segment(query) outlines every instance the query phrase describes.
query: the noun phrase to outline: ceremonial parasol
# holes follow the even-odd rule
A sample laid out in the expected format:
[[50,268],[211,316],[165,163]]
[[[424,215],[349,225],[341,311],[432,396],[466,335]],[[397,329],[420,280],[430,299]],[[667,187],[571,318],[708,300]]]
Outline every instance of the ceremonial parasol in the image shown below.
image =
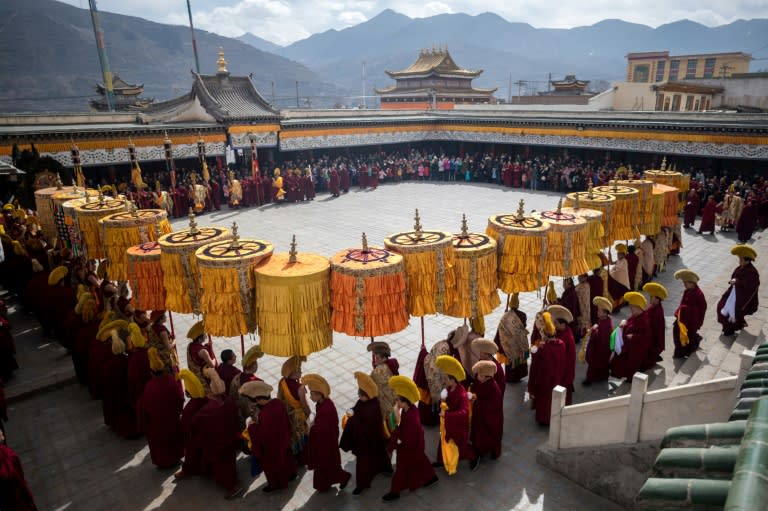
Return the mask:
[[571,213],[562,212],[562,199],[559,199],[556,210],[533,213],[532,217],[548,222],[550,228],[547,232],[547,251],[544,271],[547,277],[557,275],[565,278],[586,273],[589,269],[585,256],[587,233],[587,221],[581,216]]
[[93,259],[104,259],[107,255],[101,229],[100,230],[99,220],[114,213],[124,212],[128,203],[121,199],[104,198],[103,192],[99,191],[98,200],[84,203],[76,208],[76,213],[79,231],[83,242],[84,250],[88,258]]
[[130,203],[130,211],[111,214],[99,220],[99,224],[102,230],[102,238],[105,244],[107,257],[110,261],[110,276],[113,280],[124,281],[128,279],[126,253],[127,249],[135,245],[157,240],[156,226],[161,234],[169,234],[172,230],[171,226],[167,219],[167,211],[160,209],[145,209],[137,210],[134,203]]
[[161,264],[161,250],[157,241],[152,241],[128,248],[126,252],[128,279],[131,287],[132,297],[135,307],[142,310],[166,310],[165,302],[166,292],[163,282],[163,276]]
[[204,245],[196,250],[195,255],[200,276],[200,309],[204,316],[205,331],[211,335],[229,337],[241,335],[241,349],[244,354],[244,344],[243,335],[256,330],[257,322],[254,304],[255,280],[253,268],[273,253],[273,245],[267,242],[253,239],[240,239],[237,230],[237,224],[233,223],[231,240],[218,241]]
[[638,216],[636,221],[639,233],[645,235],[656,234],[660,229],[661,202],[657,201],[654,205],[653,190],[654,181],[643,179],[616,180],[615,185],[633,188],[639,192],[638,201]]
[[416,208],[414,230],[409,232],[400,232],[385,238],[385,247],[400,254],[403,258],[405,267],[407,287],[407,304],[409,315],[421,317],[422,347],[425,342],[423,315],[446,312],[455,299],[455,277],[454,268],[455,256],[452,244],[452,234],[441,231],[424,231],[421,224],[418,210]]
[[74,186],[63,186],[59,175],[57,178],[57,185],[54,187],[43,188],[34,192],[36,207],[36,212],[44,235],[51,243],[56,237],[57,232],[54,214],[55,210],[53,200],[53,195],[64,192],[70,192],[74,190]]
[[[564,205],[576,209],[586,208],[599,211],[602,213],[601,221],[604,233],[604,237],[601,243],[601,248],[608,246],[613,242],[612,230],[614,226],[613,210],[617,199],[613,195],[606,193],[595,193],[590,182],[588,190],[584,192],[576,192],[568,193],[565,198]],[[588,248],[588,253],[595,253]]]
[[665,195],[663,190],[658,189],[655,184],[652,188],[651,214],[648,222],[644,224],[645,230],[641,230],[641,234],[647,235],[654,235],[659,233],[663,224],[664,204]]
[[654,193],[659,192],[663,193],[662,205],[661,225],[667,227],[673,227],[679,222],[678,205],[678,191],[675,187],[657,183],[654,186]]
[[657,170],[649,170],[644,172],[644,178],[653,181],[658,184],[662,184],[677,188],[678,192],[678,212],[682,210],[687,201],[687,194],[690,188],[690,176],[673,170],[666,170],[666,157],[662,160],[661,169]]
[[497,244],[495,240],[485,234],[468,231],[466,216],[462,215],[461,233],[453,236],[452,244],[455,251],[455,299],[446,312],[448,316],[463,318],[480,318],[492,312],[501,303],[498,295],[497,268]]
[[584,208],[581,207],[580,198],[577,192],[574,198],[574,203],[573,207],[566,207],[562,208],[562,212],[566,214],[573,214],[585,219],[587,223],[586,232],[585,259],[590,270],[603,266],[600,256],[602,250],[605,246],[605,232],[603,224],[604,213],[596,209]]
[[261,348],[266,353],[282,357],[305,356],[324,349],[332,345],[330,298],[330,263],[328,258],[310,253],[297,253],[294,235],[289,253],[278,253],[260,263],[254,270],[256,282],[256,304],[255,309],[258,319]]
[[545,284],[548,278],[545,272],[544,262],[547,256],[547,233],[550,229],[550,224],[546,221],[530,216],[525,216],[524,209],[524,200],[520,199],[517,214],[506,214],[489,217],[486,233],[497,242],[498,266],[497,272],[499,289],[510,295],[516,293],[536,290]]
[[63,221],[67,229],[68,242],[65,246],[69,247],[75,257],[83,256],[83,249],[81,236],[79,230],[77,218],[77,208],[87,202],[88,198],[80,198],[70,200],[62,204]]
[[402,255],[377,247],[369,247],[365,233],[363,233],[362,249],[347,249],[339,252],[330,258],[331,326],[334,331],[353,336],[374,337],[399,332],[408,326],[409,318],[406,303],[406,291],[405,268]]
[[52,196],[54,216],[54,222],[56,226],[56,235],[65,247],[72,249],[70,231],[72,220],[71,215],[68,219],[63,205],[74,200],[82,200],[81,204],[85,202],[85,196],[92,197],[99,195],[96,190],[86,190],[76,187],[69,191],[62,191],[57,193]]
[[596,193],[604,193],[612,195],[616,199],[612,214],[612,222],[610,232],[610,236],[607,240],[609,245],[616,240],[625,240],[636,239],[639,234],[637,226],[640,222],[638,201],[640,195],[638,190],[634,188],[625,186],[619,186],[614,182],[607,186],[601,186],[593,188]]
[[199,301],[200,293],[200,277],[197,266],[197,260],[195,256],[196,250],[207,244],[231,239],[231,234],[228,229],[219,227],[208,227],[198,228],[194,215],[190,208],[189,217],[189,228],[162,236],[158,240],[161,250],[161,261],[164,283],[166,290],[166,308],[170,311],[182,313],[199,313],[201,309]]

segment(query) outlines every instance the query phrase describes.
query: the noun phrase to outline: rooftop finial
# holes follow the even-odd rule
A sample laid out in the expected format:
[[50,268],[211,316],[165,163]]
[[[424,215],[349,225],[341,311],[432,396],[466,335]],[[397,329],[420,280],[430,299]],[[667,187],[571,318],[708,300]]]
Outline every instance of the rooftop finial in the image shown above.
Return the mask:
[[367,239],[365,232],[363,232],[362,235],[362,252],[364,253],[368,253],[370,252]]
[[666,161],[666,156],[664,156],[661,163],[661,171],[666,170],[667,160]]
[[524,199],[520,199],[516,216],[517,221],[522,221],[524,218]]
[[292,237],[292,240],[290,245],[289,258],[289,263],[296,263],[297,261],[296,238],[295,233]]
[[224,57],[224,52],[223,47],[220,47],[218,52],[217,67],[217,74],[229,74],[227,67],[227,62]]
[[230,249],[235,250],[240,249],[241,245],[239,241],[240,239],[238,231],[238,227],[236,222],[233,222],[232,227],[232,241],[231,239]]
[[190,207],[188,215],[189,221],[189,231],[190,235],[195,236],[200,233],[196,221],[196,217],[192,207]]
[[461,231],[461,238],[465,238],[469,237],[469,233],[468,228],[466,216],[465,214],[462,214]]

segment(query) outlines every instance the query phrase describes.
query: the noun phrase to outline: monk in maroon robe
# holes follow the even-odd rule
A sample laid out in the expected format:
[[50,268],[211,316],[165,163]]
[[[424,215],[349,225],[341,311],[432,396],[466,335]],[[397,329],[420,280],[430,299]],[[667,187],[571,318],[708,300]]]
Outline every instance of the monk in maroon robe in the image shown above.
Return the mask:
[[[528,392],[532,401],[536,420],[539,425],[550,425],[552,391],[562,380],[565,369],[566,350],[563,341],[555,337],[554,325],[545,327],[549,330],[544,337],[544,342],[535,349],[532,348],[531,364],[528,382]],[[548,312],[543,314],[547,316]]]
[[216,180],[210,180],[211,193],[211,197],[214,209],[219,212],[221,208],[221,187]]
[[0,429],[0,509],[4,510],[23,511],[38,511],[32,495],[25,478],[21,462],[17,454],[5,444],[5,438],[4,433]]
[[596,297],[604,295],[604,282],[601,275],[602,269],[595,269],[591,275],[586,279],[590,289],[590,302],[591,306],[590,311],[591,318],[589,323],[593,324],[597,323],[598,317],[597,306],[595,306],[594,301]]
[[569,323],[569,327],[572,331],[573,337],[576,343],[580,342],[579,321],[580,314],[579,299],[572,279],[571,277],[563,279],[564,290],[561,297],[559,298],[557,303],[567,308],[571,314],[574,320]]
[[311,173],[310,171],[306,171],[305,175],[301,178],[303,193],[305,200],[314,200],[315,196],[315,189]]
[[272,186],[273,182],[272,177],[268,174],[264,176],[262,184],[263,196],[262,204],[266,204],[275,201],[277,196],[278,190]]
[[684,228],[689,228],[694,224],[700,208],[700,199],[698,193],[695,189],[691,189],[687,196],[687,202],[684,208]]
[[329,490],[332,485],[338,484],[340,489],[344,489],[351,478],[351,474],[342,469],[338,442],[339,436],[339,419],[334,403],[329,399],[330,389],[325,381],[317,375],[308,374],[301,379],[310,389],[310,397],[316,404],[316,411],[315,420],[309,431],[308,439],[305,448],[306,452],[307,468],[313,471],[313,486],[316,490],[321,492]]
[[139,426],[146,436],[152,463],[161,469],[170,468],[177,465],[184,454],[184,435],[182,429],[181,416],[184,403],[184,397],[182,387],[172,374],[165,368],[155,367],[152,378],[146,383],[144,390],[137,404]]
[[[688,272],[686,277],[681,277],[684,283],[685,289],[680,304],[675,313],[676,320],[673,324],[674,358],[684,358],[697,350],[702,338],[698,331],[702,326],[707,308],[707,303],[703,292],[698,286],[698,276],[692,272]],[[684,346],[678,322],[682,323],[687,329],[687,342]]]
[[585,386],[595,382],[607,381],[609,376],[609,368],[611,355],[610,342],[610,337],[613,330],[613,324],[610,315],[612,308],[610,301],[605,300],[603,307],[598,307],[598,322],[592,326],[586,351],[585,360],[588,365],[585,380],[582,382]]
[[243,491],[238,482],[236,463],[237,454],[240,449],[240,436],[241,432],[237,405],[230,397],[223,394],[216,394],[211,396],[205,406],[198,411],[192,421],[193,438],[201,448],[201,461],[203,474],[211,476],[215,483],[226,490],[226,498],[232,498]]
[[175,479],[182,479],[190,475],[198,475],[202,473],[202,446],[199,445],[194,436],[193,422],[197,414],[208,402],[208,397],[204,395],[200,396],[192,397],[184,406],[181,413],[181,437],[183,441],[183,446],[184,458],[181,470],[174,475]]
[[340,193],[340,178],[336,168],[332,168],[329,175],[329,191],[333,197],[338,197]]
[[651,335],[651,343],[642,367],[643,371],[649,369],[655,366],[657,361],[661,360],[661,353],[665,350],[666,328],[665,317],[661,299],[655,296],[651,296],[651,305],[647,308],[645,312],[648,318]]
[[625,257],[627,261],[627,269],[629,278],[630,290],[636,290],[636,283],[638,282],[637,275],[638,269],[639,271],[640,261],[638,256],[636,253],[636,248],[633,244],[628,247],[628,252]]
[[[11,331],[12,327],[10,323],[4,315],[0,314],[0,380],[8,381],[12,376],[14,371],[19,367],[15,357],[16,349],[13,337]],[[6,307],[3,303],[2,308]]]
[[89,390],[92,399],[100,399],[102,396],[102,392],[104,377],[104,368],[108,360],[113,356],[111,344],[109,337],[105,340],[98,340],[95,335],[88,342],[87,370]]
[[512,186],[516,188],[522,187],[523,183],[523,175],[524,171],[521,167],[519,163],[515,163],[512,167]]
[[504,164],[502,171],[502,180],[505,187],[512,187],[513,179],[513,170],[511,165],[508,162]]
[[566,388],[566,405],[571,405],[574,388],[576,356],[576,346],[573,334],[567,322],[563,320],[556,320],[556,334],[559,339],[563,341],[565,350],[564,368],[560,385]]
[[714,196],[710,196],[702,211],[702,217],[698,231],[699,235],[708,232],[714,236],[715,230],[715,222],[717,210],[717,205]]
[[[352,452],[356,458],[356,486],[353,491],[353,495],[359,495],[366,489],[370,488],[373,478],[380,473],[392,473],[392,467],[387,451],[387,440],[383,437],[382,418],[378,397],[370,398],[365,390],[359,389],[359,399],[352,409],[352,415],[348,417],[340,442],[339,447],[346,452]],[[376,389],[374,380],[368,377],[373,387],[367,391],[374,393]]]
[[646,305],[644,297],[642,301],[630,302],[631,311],[632,315],[627,319],[622,328],[623,338],[623,345],[620,353],[613,358],[610,365],[612,375],[618,378],[625,378],[630,382],[635,373],[642,371],[644,360],[652,344],[651,331],[648,316],[643,312]]
[[221,363],[216,366],[216,370],[219,376],[223,381],[227,390],[231,389],[231,383],[236,376],[242,372],[234,365],[236,362],[236,356],[233,350],[228,349],[221,352]]
[[125,351],[125,344],[121,347],[122,352],[117,351],[113,340],[112,350],[113,354],[107,361],[104,367],[104,373],[102,387],[102,408],[105,424],[113,428],[116,433],[125,438],[133,438],[139,434],[135,409],[129,401],[128,383],[128,373],[129,357]]
[[[451,375],[444,375],[443,381],[447,395],[444,401],[449,408],[440,412],[444,420],[446,441],[452,440],[458,448],[460,460],[465,459],[470,460],[472,470],[477,466],[477,456],[469,444],[470,423],[469,410],[469,404],[466,388]],[[435,466],[443,466],[442,449],[438,443]]]
[[[758,310],[759,273],[752,263],[752,259],[739,256],[739,265],[732,274],[729,287],[718,302],[717,309],[718,321],[722,326],[724,335],[733,335],[736,331],[741,330],[746,326],[745,316],[753,314]],[[722,311],[730,294],[734,288],[736,293],[735,310],[735,318],[730,318],[723,315]]]
[[345,193],[349,193],[350,183],[350,173],[345,164],[341,169],[340,176],[340,186],[341,190]]
[[500,457],[503,432],[503,405],[502,394],[494,377],[499,368],[489,365],[489,361],[480,361],[473,367],[474,379],[471,390],[475,397],[472,408],[471,431],[470,439],[476,456],[479,457],[489,453],[494,460]]
[[127,380],[127,397],[129,405],[135,410],[138,410],[138,402],[144,391],[146,385],[152,377],[152,373],[150,369],[147,351],[146,347],[138,347],[134,346],[134,349],[130,351],[128,355]]
[[739,218],[735,226],[739,242],[742,243],[747,243],[751,238],[757,225],[758,219],[758,207],[754,200],[749,200],[743,209]]
[[248,434],[251,441],[251,453],[259,462],[266,476],[267,484],[262,490],[267,493],[287,487],[288,483],[296,477],[297,465],[291,447],[291,423],[285,405],[278,399],[272,399],[267,396],[258,396],[256,403],[260,410],[256,419],[248,426]]

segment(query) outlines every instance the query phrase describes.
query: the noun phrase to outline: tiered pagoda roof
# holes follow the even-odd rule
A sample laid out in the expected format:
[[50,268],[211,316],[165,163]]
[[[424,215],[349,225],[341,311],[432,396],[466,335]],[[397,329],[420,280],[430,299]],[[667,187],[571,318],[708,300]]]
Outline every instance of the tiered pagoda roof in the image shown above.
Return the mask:
[[484,70],[470,70],[459,67],[454,61],[446,48],[434,48],[430,49],[422,49],[416,61],[407,68],[399,71],[384,71],[393,79],[403,78],[424,77],[431,75],[442,76],[455,76],[465,78],[477,78]]

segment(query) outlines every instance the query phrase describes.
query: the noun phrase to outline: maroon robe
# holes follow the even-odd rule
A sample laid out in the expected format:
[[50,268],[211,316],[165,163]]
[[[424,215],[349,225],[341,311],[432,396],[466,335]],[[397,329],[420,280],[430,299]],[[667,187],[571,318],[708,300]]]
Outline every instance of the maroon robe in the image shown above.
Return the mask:
[[627,261],[628,276],[630,285],[630,290],[635,290],[636,277],[640,261],[638,256],[634,253],[628,253],[625,257]]
[[562,340],[556,338],[548,341],[539,346],[537,352],[532,354],[530,372],[528,382],[528,391],[532,399],[537,423],[541,425],[550,425],[552,392],[554,387],[560,384],[565,369],[566,349]]
[[652,304],[646,309],[645,313],[648,317],[651,334],[651,344],[647,353],[643,366],[643,370],[649,369],[655,366],[658,358],[665,348],[666,333],[665,330],[666,326],[664,312],[663,308],[661,304]]
[[611,352],[610,345],[610,337],[613,330],[613,323],[611,317],[609,316],[598,320],[596,328],[591,329],[590,338],[586,350],[585,359],[588,365],[585,381],[592,382],[606,381],[609,376],[609,369]]
[[508,164],[505,164],[502,170],[502,180],[505,187],[512,187],[513,175],[512,167]]
[[152,378],[152,373],[150,369],[147,349],[141,348],[135,348],[128,356],[129,360],[127,370],[127,396],[129,405],[135,410],[137,410],[138,402],[148,381]]
[[111,349],[111,340],[103,341],[96,339],[95,335],[89,339],[89,345],[87,367],[89,390],[92,399],[100,399],[102,396],[102,392],[104,377],[104,368],[107,362],[113,355]]
[[587,279],[590,290],[590,317],[591,315],[590,323],[594,324],[598,322],[597,310],[597,306],[593,304],[594,297],[603,296],[604,292],[604,281],[600,275],[590,274]]
[[340,180],[339,175],[336,169],[331,169],[329,177],[329,190],[332,196],[338,196],[340,192]]
[[425,370],[424,365],[425,357],[429,354],[425,346],[422,346],[418,355],[413,376],[413,380],[419,390],[422,397],[428,397],[429,402],[419,401],[418,404],[414,403],[413,406],[418,407],[420,418],[420,423],[430,425],[437,425],[436,415],[434,411]]
[[259,462],[265,474],[267,481],[267,486],[272,489],[278,489],[285,488],[291,479],[296,476],[297,469],[296,460],[291,447],[291,423],[285,405],[278,399],[272,399],[259,411],[258,422],[251,423],[248,428],[248,432],[251,442],[251,453]]
[[572,396],[575,389],[573,383],[575,378],[576,348],[574,337],[570,328],[565,328],[564,330],[557,333],[558,338],[563,341],[565,348],[565,361],[561,384],[567,390],[566,399],[566,405],[572,405]]
[[376,189],[378,185],[379,177],[379,168],[377,165],[373,165],[371,169],[370,168],[370,173],[368,177],[368,184],[371,188]]
[[0,315],[0,380],[8,381],[15,370],[19,367],[15,357],[16,349],[13,337],[11,331],[12,327],[9,321],[4,317]]
[[338,442],[339,436],[339,419],[334,403],[326,397],[322,402],[317,404],[315,420],[309,431],[308,441],[305,447],[306,451],[307,468],[313,471],[313,488],[318,491],[325,491],[335,484],[346,485],[352,475],[342,469]]
[[127,354],[111,355],[104,367],[104,373],[102,387],[102,408],[105,424],[114,429],[117,434],[125,438],[132,438],[139,434],[138,425],[135,410],[129,402],[127,381],[129,358]]
[[152,462],[159,468],[169,468],[178,464],[184,453],[184,437],[181,424],[181,415],[184,404],[184,397],[181,385],[171,373],[153,376],[146,384],[143,392],[137,404],[139,426],[146,436]]
[[37,509],[31,492],[25,479],[22,466],[19,458],[13,450],[5,445],[0,444],[0,509],[12,511],[36,511]]
[[576,342],[580,341],[580,335],[578,321],[581,314],[580,309],[578,296],[575,287],[571,286],[570,288],[564,289],[562,296],[558,300],[558,304],[559,304],[565,307],[570,311],[573,318],[573,321],[569,323],[569,328],[571,329],[574,339]]
[[743,209],[735,227],[739,241],[743,243],[748,242],[751,238],[757,225],[758,217],[758,207],[751,199]]
[[689,191],[687,198],[687,202],[684,208],[684,227],[689,227],[695,223],[695,220],[700,208],[700,199],[698,194],[696,190],[693,189]]
[[[745,320],[745,316],[750,315],[756,312],[758,308],[758,304],[759,274],[751,262],[742,267],[737,267],[732,274],[731,279],[735,279],[736,283],[730,286],[722,296],[717,305],[717,310],[718,322],[722,324],[724,334],[731,334],[747,325]],[[736,290],[736,321],[732,323],[721,312],[734,285]]]
[[490,453],[494,459],[500,457],[503,431],[503,405],[502,394],[495,379],[491,378],[482,383],[475,381],[471,389],[475,396],[472,409],[471,428],[471,441],[476,456],[481,456]]
[[[697,286],[692,289],[685,289],[679,306],[675,313],[676,320],[673,325],[673,339],[675,347],[673,358],[680,358],[688,356],[697,350],[702,338],[698,333],[703,323],[707,307],[706,299],[701,289]],[[682,322],[686,327],[689,341],[687,345],[683,346],[680,341],[680,331],[677,322]]]
[[[448,406],[444,413],[444,420],[446,441],[453,440],[459,450],[460,459],[475,459],[475,454],[469,444],[470,423],[469,410],[469,403],[465,387],[458,383],[452,390],[448,390],[448,395],[445,401]],[[436,462],[442,462],[442,450],[440,444],[438,444]]]
[[506,379],[504,367],[495,357],[492,360],[496,366],[496,372],[494,376],[494,379],[496,382],[501,394],[502,399],[506,389]]
[[263,183],[262,187],[263,193],[263,203],[265,204],[270,203],[276,200],[278,189],[272,186],[273,180],[271,176],[267,175],[263,178]]
[[512,186],[516,188],[522,187],[523,179],[523,169],[518,164],[514,164],[512,168]]
[[221,363],[215,368],[220,378],[224,381],[225,387],[228,392],[231,386],[231,383],[235,376],[236,376],[242,372],[239,369],[231,364]]
[[210,183],[211,191],[211,197],[214,209],[218,212],[221,208],[221,188],[218,182],[212,179]]
[[197,441],[195,437],[193,428],[194,420],[198,412],[208,403],[209,399],[204,397],[190,399],[183,408],[181,414],[181,436],[183,441],[184,451],[184,459],[182,467],[182,472],[187,475],[193,475],[202,474],[203,470],[202,463],[202,447]]
[[200,449],[202,474],[213,477],[214,482],[229,492],[238,486],[236,458],[241,445],[241,433],[238,408],[234,401],[228,397],[218,396],[209,400],[194,416],[191,423],[192,442]]
[[306,200],[313,200],[315,197],[315,188],[312,179],[311,175],[306,175],[301,178],[303,189],[303,195]]
[[43,306],[42,314],[47,314],[51,322],[54,334],[56,338],[65,348],[69,349],[65,327],[65,321],[68,314],[77,304],[75,293],[71,288],[64,286],[49,286],[44,295],[37,298]]
[[652,344],[650,323],[647,315],[643,312],[635,316],[631,316],[626,320],[626,324],[623,328],[623,346],[620,354],[616,355],[611,362],[610,367],[612,375],[618,378],[625,378],[630,381],[635,373],[642,371],[644,361],[648,351]]
[[390,492],[398,494],[406,489],[414,491],[431,481],[436,479],[435,471],[425,453],[424,431],[419,418],[419,412],[413,405],[401,412],[400,423],[390,437],[388,451],[397,451],[397,463],[391,485]]
[[365,401],[358,400],[353,409],[353,415],[348,419],[340,440],[339,447],[346,452],[352,452],[356,457],[356,488],[363,489],[370,488],[373,478],[380,473],[392,473],[392,467],[387,451],[387,440],[383,437],[382,418],[378,397]]
[[717,209],[717,205],[712,196],[710,198],[702,210],[702,216],[698,232],[700,233],[709,232],[714,234],[715,226],[715,220]]
[[263,180],[260,172],[257,172],[253,179],[254,187],[254,198],[256,206],[261,206],[264,202]]
[[368,184],[368,173],[366,164],[358,168],[357,177],[358,175],[358,183],[360,188],[365,189]]
[[349,192],[350,184],[350,174],[348,169],[345,166],[340,173],[340,186],[341,190],[345,193]]

